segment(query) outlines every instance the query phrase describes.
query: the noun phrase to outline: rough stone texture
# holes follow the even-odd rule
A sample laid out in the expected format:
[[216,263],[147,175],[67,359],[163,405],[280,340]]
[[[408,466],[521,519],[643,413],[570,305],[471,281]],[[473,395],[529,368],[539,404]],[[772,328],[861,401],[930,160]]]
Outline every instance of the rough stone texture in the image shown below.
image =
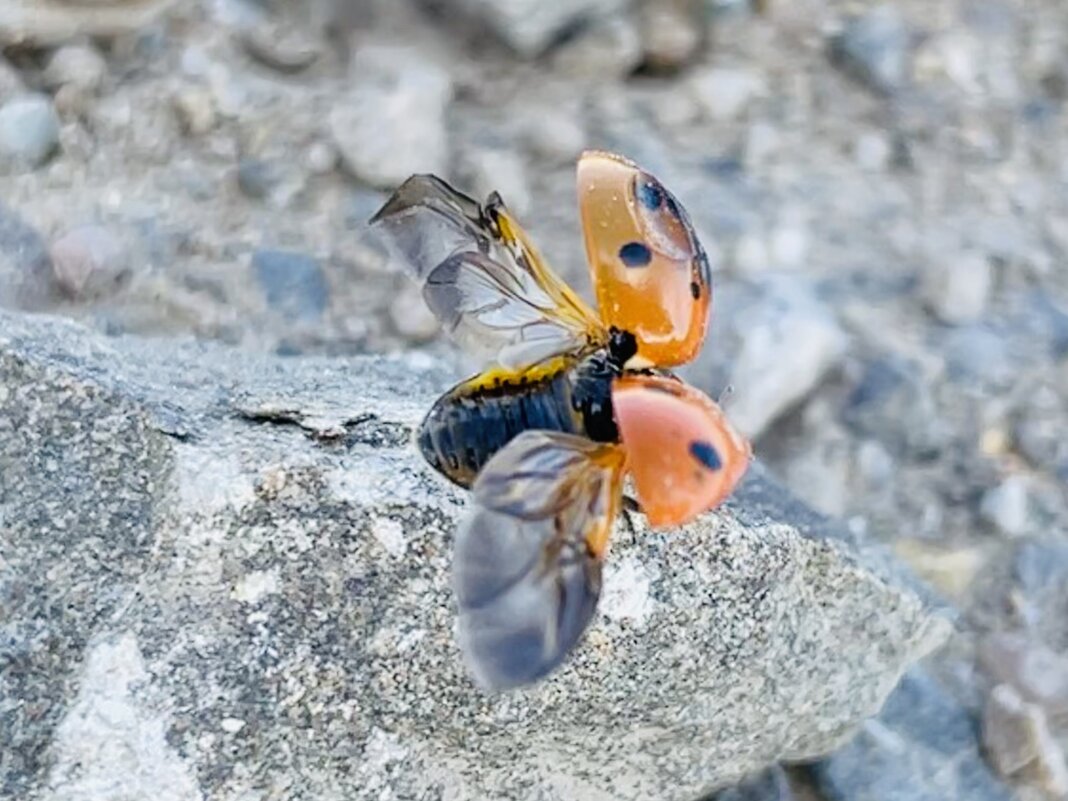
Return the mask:
[[755,469],[734,502],[681,532],[617,532],[600,615],[575,659],[553,679],[529,691],[497,697],[479,695],[462,671],[452,634],[454,618],[449,579],[451,531],[465,498],[431,473],[409,445],[410,429],[448,379],[426,356],[344,360],[270,358],[189,343],[97,338],[72,323],[2,314],[0,323],[0,683],[0,793],[20,798],[385,798],[690,799],[775,760],[812,757],[839,745],[859,721],[876,711],[906,665],[943,640],[949,625],[874,546],[853,541],[808,511]]

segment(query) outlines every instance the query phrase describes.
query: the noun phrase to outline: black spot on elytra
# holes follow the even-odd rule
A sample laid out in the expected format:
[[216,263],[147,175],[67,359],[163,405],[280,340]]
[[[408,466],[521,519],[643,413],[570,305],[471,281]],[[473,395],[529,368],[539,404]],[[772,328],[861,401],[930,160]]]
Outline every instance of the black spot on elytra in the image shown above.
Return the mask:
[[640,242],[630,242],[623,245],[619,251],[619,257],[626,267],[642,267],[646,266],[650,263],[652,256],[650,249],[644,244]]
[[714,471],[721,469],[722,463],[719,454],[711,443],[704,441],[696,441],[690,444],[689,450],[691,455],[709,470]]
[[691,282],[690,286],[691,294],[694,300],[699,300],[701,293],[700,285],[696,282]]
[[648,178],[644,178],[639,180],[636,191],[638,201],[647,209],[651,211],[658,209],[664,201],[664,193],[660,186],[653,180]]

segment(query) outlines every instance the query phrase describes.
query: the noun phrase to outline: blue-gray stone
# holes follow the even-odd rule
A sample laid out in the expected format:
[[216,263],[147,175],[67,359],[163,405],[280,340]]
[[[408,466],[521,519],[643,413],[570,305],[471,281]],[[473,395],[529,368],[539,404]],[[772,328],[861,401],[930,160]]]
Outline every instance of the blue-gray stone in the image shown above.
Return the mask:
[[51,262],[46,243],[40,234],[14,211],[0,203],[0,307],[37,309],[45,304],[50,291]]
[[252,268],[270,306],[290,320],[313,321],[321,316],[328,302],[329,289],[321,266],[318,260],[306,254],[297,252],[277,250],[258,250],[252,256]]
[[933,679],[917,668],[908,674],[888,699],[881,715],[867,723],[850,743],[829,757],[812,765],[810,771],[819,791],[829,801],[1011,801],[1013,794],[987,766],[980,750],[979,727],[975,718]]
[[846,71],[877,92],[889,94],[900,88],[906,80],[908,69],[909,32],[899,9],[895,6],[885,4],[877,6],[847,22],[842,32],[832,40],[830,49],[832,60]]
[[59,146],[59,121],[52,103],[48,97],[36,93],[13,97],[0,107],[0,159],[7,159],[26,166],[35,167],[45,162]]

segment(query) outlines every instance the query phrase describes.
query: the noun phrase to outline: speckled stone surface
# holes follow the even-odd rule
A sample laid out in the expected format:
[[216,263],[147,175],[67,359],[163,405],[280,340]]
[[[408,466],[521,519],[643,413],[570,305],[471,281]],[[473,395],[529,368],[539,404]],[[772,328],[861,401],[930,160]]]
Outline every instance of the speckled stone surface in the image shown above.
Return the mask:
[[0,313],[0,742],[0,796],[33,799],[575,799],[692,799],[777,759],[800,759],[828,752],[879,707],[907,665],[939,644],[950,627],[935,604],[876,549],[850,540],[791,500],[756,467],[735,501],[681,531],[617,530],[599,616],[573,660],[548,682],[521,693],[486,698],[464,676],[454,641],[449,572],[452,528],[466,500],[424,466],[409,444],[411,427],[451,377],[426,356],[342,360],[258,357],[199,344],[99,338],[72,323]]

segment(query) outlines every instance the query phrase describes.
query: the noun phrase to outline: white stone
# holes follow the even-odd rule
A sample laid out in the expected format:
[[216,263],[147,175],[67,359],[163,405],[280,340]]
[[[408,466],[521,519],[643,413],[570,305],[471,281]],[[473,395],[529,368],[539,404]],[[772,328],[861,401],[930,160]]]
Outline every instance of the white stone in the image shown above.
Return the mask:
[[715,121],[726,121],[733,120],[741,116],[755,97],[762,91],[763,83],[757,75],[747,69],[724,67],[712,67],[701,71],[692,76],[689,82],[690,90],[708,118]]
[[1029,520],[1029,493],[1026,480],[1022,476],[1014,475],[1005,479],[1001,484],[986,491],[983,496],[980,506],[980,512],[983,518],[1002,533],[1010,537],[1018,537],[1026,532]]
[[961,324],[975,321],[981,317],[986,308],[993,280],[991,264],[985,254],[973,251],[965,251],[954,254],[931,251],[922,277],[924,297],[928,307],[941,321],[951,324]]
[[72,44],[60,48],[52,55],[42,76],[47,86],[54,89],[64,86],[72,86],[81,91],[91,93],[98,90],[107,73],[107,63],[96,48],[87,44],[76,45]]
[[48,97],[38,94],[25,94],[13,97],[0,108],[0,159],[7,158],[32,167],[39,166],[48,159],[59,145],[59,121],[52,103]]

